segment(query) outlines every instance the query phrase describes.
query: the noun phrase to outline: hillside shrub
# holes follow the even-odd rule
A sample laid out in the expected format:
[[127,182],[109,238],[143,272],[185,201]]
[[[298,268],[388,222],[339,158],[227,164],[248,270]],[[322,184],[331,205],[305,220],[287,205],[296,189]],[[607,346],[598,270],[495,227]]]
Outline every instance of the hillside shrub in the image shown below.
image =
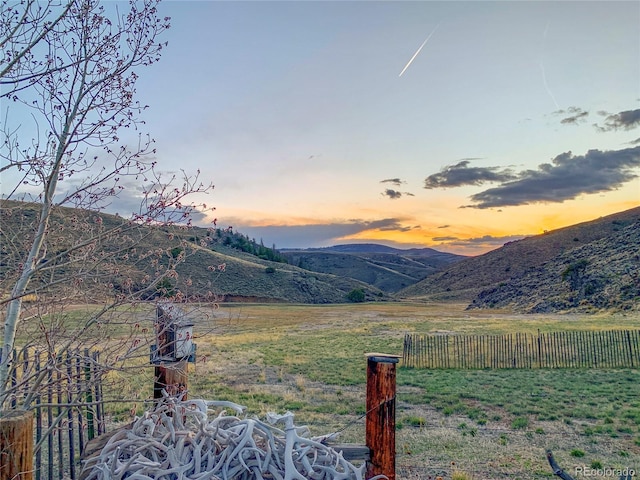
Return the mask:
[[571,278],[576,276],[583,272],[586,268],[589,263],[587,259],[582,259],[582,260],[572,263],[562,272],[561,277],[564,282],[567,278]]
[[348,293],[347,296],[347,300],[354,303],[360,303],[365,301],[365,296],[366,298],[365,291],[362,289],[354,289]]

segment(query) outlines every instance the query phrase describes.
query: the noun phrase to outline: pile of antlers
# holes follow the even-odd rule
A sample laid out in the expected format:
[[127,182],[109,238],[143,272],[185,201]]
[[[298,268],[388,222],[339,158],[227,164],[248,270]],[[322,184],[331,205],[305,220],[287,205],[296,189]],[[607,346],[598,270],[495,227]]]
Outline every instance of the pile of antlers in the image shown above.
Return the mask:
[[[245,407],[229,402],[198,400],[181,401],[168,396],[152,410],[146,412],[134,422],[131,429],[121,430],[111,437],[100,454],[84,462],[82,477],[88,480],[119,479],[140,480],[160,479],[173,480],[308,480],[364,480],[365,465],[357,467],[344,459],[341,453],[324,444],[332,435],[308,438],[308,427],[295,427],[293,414],[288,412],[283,415],[268,414],[266,422],[244,416]],[[233,410],[237,416],[229,415],[220,408]],[[387,477],[379,476],[371,480]]]

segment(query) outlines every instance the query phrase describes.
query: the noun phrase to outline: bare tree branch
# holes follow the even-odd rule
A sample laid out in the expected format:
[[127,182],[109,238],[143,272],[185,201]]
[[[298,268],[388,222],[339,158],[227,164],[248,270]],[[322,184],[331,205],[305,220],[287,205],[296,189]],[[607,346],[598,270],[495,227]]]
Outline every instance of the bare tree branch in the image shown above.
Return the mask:
[[[0,350],[0,416],[9,396],[10,359],[20,325],[36,321],[31,341],[59,354],[80,343],[84,335],[122,313],[121,307],[154,296],[163,283],[177,277],[176,267],[187,254],[173,255],[163,249],[132,253],[156,229],[176,224],[191,225],[191,215],[205,208],[186,199],[195,193],[207,194],[213,185],[199,181],[199,173],[166,176],[158,171],[152,138],[137,132],[137,142],[124,132],[138,129],[143,123],[139,117],[146,107],[136,100],[137,70],[157,62],[166,44],[158,40],[169,26],[169,18],[158,15],[159,0],[131,0],[125,13],[111,3],[104,4],[99,0],[0,0],[0,43],[5,53],[0,59],[0,98],[9,100],[0,136],[0,172],[15,185],[6,189],[10,198],[20,194],[36,203],[18,204],[0,199],[0,214],[7,215],[26,207],[24,220],[9,227],[0,223],[1,252],[7,275],[0,279],[0,306],[4,306]],[[127,188],[127,182],[142,188],[139,212],[106,227],[99,212]],[[65,318],[47,327],[71,302],[88,301],[99,303],[95,312],[66,335]],[[145,263],[137,278],[132,278],[123,265]],[[26,298],[34,303],[35,314],[23,312]],[[24,400],[26,407],[32,402],[36,392],[29,393]],[[79,209],[73,216],[65,212],[67,207]],[[135,349],[126,348],[125,355],[132,355]],[[24,123],[30,116],[33,125]],[[33,389],[43,381],[40,376]],[[120,341],[114,348],[124,348]]]

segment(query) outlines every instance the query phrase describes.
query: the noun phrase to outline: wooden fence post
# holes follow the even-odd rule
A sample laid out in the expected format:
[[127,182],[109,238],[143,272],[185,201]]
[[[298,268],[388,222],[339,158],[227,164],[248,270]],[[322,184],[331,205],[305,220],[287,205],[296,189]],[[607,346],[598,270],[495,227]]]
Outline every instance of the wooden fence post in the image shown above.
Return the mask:
[[177,396],[183,400],[187,397],[188,362],[195,361],[195,357],[192,332],[193,324],[187,317],[185,312],[170,302],[158,302],[155,325],[156,333],[156,342],[155,349],[152,353],[152,361],[155,365],[154,394],[154,399],[162,399],[164,390],[169,396]]
[[188,365],[186,361],[172,362],[163,362],[155,366],[154,391],[154,399],[161,399],[163,396],[162,391],[164,390],[168,394],[172,396],[179,396],[184,400],[186,396],[188,377]]
[[33,413],[29,411],[16,410],[4,411],[0,417],[0,480],[32,480],[34,471],[33,466]]
[[378,353],[367,353],[366,418],[365,424],[366,436],[366,444],[370,451],[370,459],[367,465],[366,479],[380,474],[387,476],[389,480],[395,480],[395,458],[396,454],[395,441],[396,372],[396,366],[400,357],[396,355],[390,355]]

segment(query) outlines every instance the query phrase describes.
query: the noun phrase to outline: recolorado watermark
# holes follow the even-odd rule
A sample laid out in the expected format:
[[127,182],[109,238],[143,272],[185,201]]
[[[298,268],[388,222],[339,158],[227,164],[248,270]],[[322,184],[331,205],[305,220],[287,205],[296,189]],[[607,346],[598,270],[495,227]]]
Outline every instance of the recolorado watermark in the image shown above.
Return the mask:
[[636,471],[632,468],[611,468],[607,467],[603,468],[593,468],[585,466],[577,466],[575,469],[575,474],[585,477],[610,477],[618,479],[621,478],[636,478]]

